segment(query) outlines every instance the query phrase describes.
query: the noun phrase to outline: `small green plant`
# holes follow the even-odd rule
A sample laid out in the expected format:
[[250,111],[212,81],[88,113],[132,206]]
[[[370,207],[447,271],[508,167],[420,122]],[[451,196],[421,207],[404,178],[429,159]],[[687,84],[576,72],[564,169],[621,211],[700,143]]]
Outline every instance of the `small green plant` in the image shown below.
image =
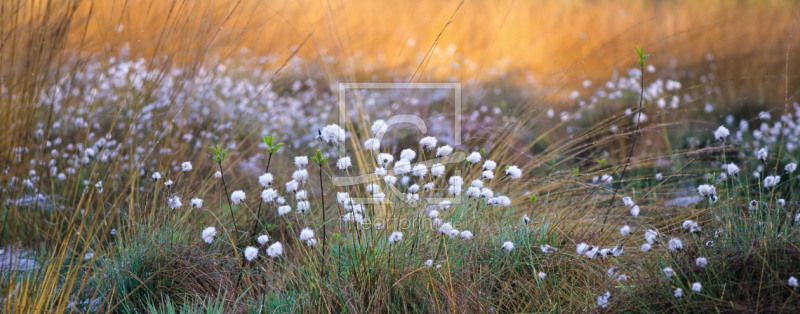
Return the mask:
[[273,144],[274,142],[274,138],[273,134],[268,136],[262,136],[262,140],[266,146],[266,150],[270,156],[277,152],[284,144],[283,142]]
[[220,145],[216,145],[218,146],[209,146],[209,147],[212,151],[214,154],[212,157],[214,161],[215,164],[221,164],[224,160],[226,157],[228,153],[233,148],[228,148],[222,149]]

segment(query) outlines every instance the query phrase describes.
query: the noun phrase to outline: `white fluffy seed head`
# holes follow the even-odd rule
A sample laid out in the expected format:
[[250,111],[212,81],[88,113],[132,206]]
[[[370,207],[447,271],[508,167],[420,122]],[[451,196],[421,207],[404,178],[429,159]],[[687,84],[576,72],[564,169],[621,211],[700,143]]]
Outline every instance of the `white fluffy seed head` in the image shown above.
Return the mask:
[[269,241],[269,236],[265,234],[261,234],[257,239],[257,242],[262,246],[268,243]]
[[315,235],[314,231],[309,228],[306,228],[302,229],[299,236],[299,240],[302,241],[309,241],[307,240],[312,239],[316,236]]
[[510,165],[505,171],[507,176],[508,176],[513,179],[517,179],[521,177],[522,173],[521,169],[518,167],[514,165]]
[[264,173],[266,174],[260,175],[258,180],[260,185],[264,188],[267,188],[272,186],[274,180],[273,176],[269,173]]
[[298,168],[305,168],[308,164],[308,157],[306,156],[295,156],[294,159],[295,166]]
[[351,158],[349,157],[343,157],[343,158],[338,159],[336,164],[338,169],[343,171],[346,170],[352,166]]
[[480,162],[481,158],[481,156],[479,152],[473,152],[468,156],[467,155],[466,160],[471,163],[474,164]]
[[240,190],[235,190],[237,191],[232,192],[231,197],[231,201],[234,205],[237,204],[246,199],[246,195],[244,191]]
[[389,242],[392,243],[401,242],[403,239],[403,233],[399,231],[396,231],[391,233],[388,239]]
[[209,226],[202,231],[202,237],[203,241],[209,244],[211,244],[217,234],[217,231],[215,227],[211,226]]
[[448,145],[445,145],[438,148],[437,149],[436,153],[436,157],[444,157],[448,156],[453,152],[453,148],[452,147]]
[[251,246],[247,246],[244,251],[244,255],[247,261],[251,261],[257,257],[258,255],[258,249],[255,247]]
[[276,242],[274,243],[268,247],[267,252],[268,256],[272,258],[276,258],[282,255],[283,253],[283,247],[281,243],[280,242]]
[[437,142],[436,138],[429,136],[425,137],[420,140],[420,145],[427,150],[431,150],[436,147],[437,143]]
[[717,130],[715,130],[714,135],[716,140],[719,141],[723,141],[730,135],[730,131],[724,126],[719,126]]
[[683,249],[682,241],[678,238],[671,238],[668,243],[668,247],[670,251],[679,251]]

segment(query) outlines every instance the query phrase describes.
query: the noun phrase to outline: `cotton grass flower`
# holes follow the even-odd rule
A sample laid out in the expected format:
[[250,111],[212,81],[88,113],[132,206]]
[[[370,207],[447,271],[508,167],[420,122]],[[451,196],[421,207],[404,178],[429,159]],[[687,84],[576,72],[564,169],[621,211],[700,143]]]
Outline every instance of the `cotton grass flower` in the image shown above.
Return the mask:
[[707,184],[703,184],[699,186],[698,186],[697,190],[700,195],[707,198],[710,198],[711,196],[716,194],[716,190],[714,186]]
[[216,171],[214,174],[214,178],[218,179],[222,178],[222,173],[220,171]]
[[698,257],[697,259],[696,257],[695,263],[697,266],[702,268],[706,266],[708,263],[707,258],[703,257]]
[[203,205],[203,200],[198,198],[192,198],[190,201],[191,206],[198,209],[201,209]]
[[403,239],[403,233],[399,231],[394,231],[396,232],[392,232],[388,238],[388,241],[391,243],[401,242]]
[[166,180],[168,181],[164,182],[164,184],[166,187],[170,187],[172,186],[174,182],[171,180]]
[[413,161],[416,157],[416,152],[410,149],[405,149],[401,151],[400,157],[401,161],[404,160],[409,162]]
[[380,142],[378,139],[374,138],[370,138],[364,142],[364,147],[366,150],[373,151],[378,151],[380,148]]
[[695,222],[691,220],[686,220],[682,223],[682,227],[683,229],[693,233],[698,232],[701,230],[700,226]]
[[683,290],[681,288],[677,288],[673,291],[673,295],[674,297],[679,299],[683,297]]
[[436,153],[436,157],[444,157],[448,156],[453,152],[453,148],[448,145],[445,145],[438,148],[437,149]]
[[409,161],[405,159],[401,159],[394,164],[394,168],[393,169],[395,174],[398,175],[402,175],[411,172],[411,165]]
[[193,168],[191,162],[186,161],[181,164],[181,168],[183,172],[188,172],[192,170]]
[[789,163],[784,167],[784,171],[791,174],[791,173],[795,172],[797,168],[797,164],[795,163]]
[[512,251],[514,248],[515,247],[513,242],[509,241],[507,241],[502,244],[502,249],[506,250],[507,251]]
[[175,196],[169,198],[168,200],[168,204],[171,209],[177,209],[181,207],[183,205],[179,196],[175,195]]
[[509,165],[505,171],[506,175],[513,179],[518,179],[522,176],[522,171],[518,167],[514,165]]
[[492,171],[488,170],[484,171],[483,171],[481,175],[482,179],[484,179],[489,180],[494,179],[494,174]]
[[630,208],[629,213],[633,216],[635,217],[639,216],[640,212],[640,209],[638,205],[634,205]]
[[473,238],[473,236],[472,232],[468,231],[469,230],[465,230],[460,232],[460,237],[463,239],[469,240]]
[[307,170],[305,169],[298,169],[293,172],[292,177],[293,180],[298,182],[302,184],[303,183],[304,183],[308,180],[309,174]]
[[428,171],[427,167],[423,164],[415,164],[412,170],[412,174],[417,177],[422,178],[426,176]]
[[240,190],[235,190],[237,191],[232,192],[231,197],[231,201],[234,205],[238,204],[244,200],[246,199],[246,195],[244,191]]
[[631,207],[635,205],[631,197],[623,197],[622,200],[625,205],[629,207]]
[[269,173],[262,174],[264,175],[259,176],[258,181],[260,185],[264,188],[267,188],[272,186],[274,180],[273,175]]
[[765,163],[768,156],[768,149],[767,147],[763,147],[758,150],[755,153],[756,158]]
[[769,189],[775,187],[780,181],[780,176],[775,175],[773,176],[766,176],[763,182],[764,188]]
[[473,152],[468,156],[467,155],[466,160],[471,163],[474,164],[480,162],[481,158],[481,156],[479,152]]
[[668,247],[670,251],[680,251],[683,249],[683,245],[681,240],[678,238],[671,238],[668,242]]
[[623,236],[627,236],[631,234],[632,233],[631,229],[628,225],[624,225],[620,230],[620,234]]
[[740,168],[736,165],[733,163],[729,163],[731,164],[724,165],[723,167],[727,172],[729,176],[734,177],[738,176],[739,172],[740,172]]
[[641,252],[648,252],[652,250],[652,248],[651,244],[647,243],[643,243],[640,249]]
[[376,136],[383,136],[388,129],[388,124],[383,120],[377,120],[375,121],[374,121],[371,127],[372,134]]
[[393,155],[386,153],[382,153],[378,154],[377,159],[378,164],[384,167],[385,167],[391,164],[394,160],[394,159]]
[[159,172],[155,172],[151,175],[151,179],[155,181],[157,181],[161,179],[162,177],[160,173]]
[[730,135],[730,131],[724,126],[719,126],[717,130],[715,131],[714,132],[715,139],[718,141],[725,141],[726,138]]
[[492,171],[490,170],[495,170],[497,165],[495,161],[487,159],[483,164],[482,169]]
[[215,227],[211,226],[209,226],[202,231],[202,239],[205,243],[210,244],[212,243],[217,234],[217,231]]
[[295,180],[291,180],[291,181],[286,182],[285,186],[286,192],[291,193],[296,192],[299,187],[299,182]]
[[[494,195],[493,191],[491,189],[487,188],[482,188],[480,192],[480,197],[486,199],[491,199]],[[507,203],[510,204],[510,200],[509,198]],[[504,198],[503,202],[506,203]],[[507,206],[509,205],[505,205],[503,206]]]
[[540,271],[539,273],[538,271],[537,277],[540,279],[545,279],[547,275],[546,273]]
[[432,165],[430,169],[430,172],[432,176],[437,178],[441,177],[444,174],[445,170],[445,166],[442,164],[438,163],[433,165]]
[[267,202],[265,203],[270,203],[276,200],[279,196],[277,191],[271,188],[262,191],[261,195],[262,201]]
[[258,255],[258,249],[255,247],[251,246],[247,246],[244,250],[244,255],[247,261],[251,261],[257,257]]
[[453,227],[451,223],[447,222],[447,223],[442,224],[438,229],[439,232],[448,236],[452,238],[459,236],[460,234],[459,230]]
[[302,214],[307,213],[310,209],[310,203],[307,201],[298,201],[296,205],[297,207],[297,212]]
[[297,156],[295,157],[294,158],[294,162],[295,166],[299,169],[306,168],[308,164],[308,157],[306,156]]
[[701,292],[702,288],[702,284],[699,282],[693,282],[691,286],[692,291],[699,293]]
[[437,143],[437,142],[436,138],[429,136],[425,137],[420,140],[420,145],[424,148],[429,151],[436,147]]
[[346,170],[352,166],[351,159],[350,157],[344,157],[339,159],[338,159],[336,164],[338,169],[343,171]]
[[604,309],[607,308],[610,304],[610,300],[611,296],[610,292],[606,291],[604,294],[597,297],[597,302],[598,306]]
[[281,205],[283,206],[279,206],[277,210],[278,210],[278,216],[282,216],[291,212],[292,210],[292,208],[288,205]]
[[332,144],[338,144],[344,142],[346,137],[345,132],[342,128],[335,124],[330,124],[322,129],[320,132],[320,138],[327,143]]
[[257,236],[257,241],[261,246],[266,245],[269,241],[269,236],[265,234],[263,234],[258,237]]
[[798,284],[798,280],[796,277],[792,276],[788,279],[788,285],[793,289],[797,289],[799,285]]
[[299,235],[299,239],[300,241],[307,242],[311,240],[315,240],[315,235],[314,231],[309,228],[305,228],[303,229],[302,229]]
[[648,116],[642,112],[641,112],[634,114],[634,115],[632,119],[635,125],[638,125],[647,121],[648,120]]
[[272,258],[276,258],[282,255],[283,253],[283,245],[279,242],[275,242],[267,248],[267,255]]
[[593,247],[585,243],[582,242],[576,245],[576,252],[578,255],[582,255],[588,250],[592,248]]
[[667,267],[662,270],[664,274],[668,279],[672,279],[674,275],[674,271],[671,267]]
[[548,244],[545,244],[540,246],[540,250],[541,252],[546,254],[558,251],[558,248],[553,247]]

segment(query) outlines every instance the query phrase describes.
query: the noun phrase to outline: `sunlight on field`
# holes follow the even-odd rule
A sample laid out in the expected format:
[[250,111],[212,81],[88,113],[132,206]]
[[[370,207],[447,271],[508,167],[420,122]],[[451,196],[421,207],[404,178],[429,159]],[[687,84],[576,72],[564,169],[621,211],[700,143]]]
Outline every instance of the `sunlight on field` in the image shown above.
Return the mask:
[[656,57],[652,64],[676,71],[701,71],[708,55],[715,57],[718,82],[746,87],[755,96],[771,98],[772,89],[762,90],[757,82],[771,81],[784,75],[786,49],[800,50],[800,41],[795,37],[798,9],[793,1],[741,1],[731,2],[705,1],[464,1],[426,1],[422,2],[374,1],[148,1],[129,1],[81,1],[75,20],[71,25],[69,49],[82,52],[114,51],[129,43],[133,52],[153,56],[167,56],[175,62],[195,62],[201,53],[224,57],[246,49],[252,54],[282,60],[303,44],[297,55],[313,65],[306,71],[323,71],[333,79],[371,78],[375,74],[383,80],[412,79],[416,81],[441,80],[510,80],[522,83],[534,81],[544,86],[559,88],[576,86],[585,79],[603,79],[632,59],[631,46],[647,46]]

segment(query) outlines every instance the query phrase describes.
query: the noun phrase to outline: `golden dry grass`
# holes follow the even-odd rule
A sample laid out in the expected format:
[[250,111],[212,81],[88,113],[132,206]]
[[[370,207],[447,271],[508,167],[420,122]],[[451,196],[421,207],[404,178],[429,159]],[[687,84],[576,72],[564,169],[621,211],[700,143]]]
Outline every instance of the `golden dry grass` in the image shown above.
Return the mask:
[[[492,80],[502,75],[523,82],[530,76],[545,86],[562,87],[568,82],[605,78],[615,69],[626,68],[633,57],[632,45],[646,46],[657,58],[652,60],[659,68],[675,63],[680,70],[699,70],[694,66],[703,66],[706,54],[712,54],[718,62],[720,80],[761,80],[783,76],[787,49],[798,51],[800,41],[796,40],[798,5],[792,1],[466,1],[399,2],[386,0],[372,1],[263,1],[241,0],[199,1],[78,1],[75,21],[70,25],[68,49],[82,53],[113,51],[130,42],[132,51],[147,56],[169,56],[172,60],[196,61],[196,56],[204,53],[225,56],[245,47],[256,55],[286,57],[308,37],[308,41],[297,54],[338,79],[376,73],[383,78],[410,77],[423,63],[425,79]],[[47,11],[48,1],[32,1],[22,6],[26,10]],[[64,14],[69,4],[56,4],[55,15]],[[421,62],[429,49],[436,46],[428,64]],[[323,62],[327,56],[336,62]]]

